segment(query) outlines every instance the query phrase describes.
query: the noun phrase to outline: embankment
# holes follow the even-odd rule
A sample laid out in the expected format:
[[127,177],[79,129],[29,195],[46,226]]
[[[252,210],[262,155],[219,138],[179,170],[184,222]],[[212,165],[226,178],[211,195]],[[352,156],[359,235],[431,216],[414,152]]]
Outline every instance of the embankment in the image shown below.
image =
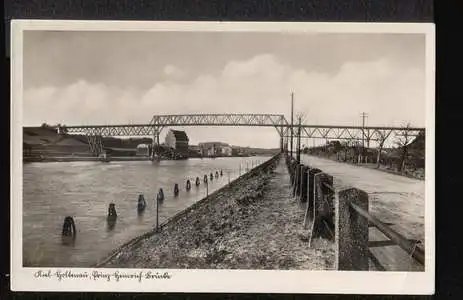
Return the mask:
[[304,215],[292,197],[288,197],[288,188],[281,184],[289,184],[289,177],[279,154],[265,163],[259,166],[177,215],[161,226],[162,230],[158,233],[153,231],[135,239],[113,252],[110,256],[98,263],[95,267],[154,268],[230,269],[330,269],[333,261],[330,255],[326,255],[327,249],[310,249],[305,241],[299,237],[298,230],[302,225]]

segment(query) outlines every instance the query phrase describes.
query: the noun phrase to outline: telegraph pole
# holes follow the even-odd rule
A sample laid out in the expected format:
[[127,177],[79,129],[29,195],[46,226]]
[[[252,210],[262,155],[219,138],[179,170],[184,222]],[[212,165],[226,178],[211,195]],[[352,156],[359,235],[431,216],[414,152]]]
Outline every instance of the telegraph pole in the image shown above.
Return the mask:
[[300,155],[301,149],[300,151],[301,143],[301,126],[302,118],[303,117],[299,116],[298,125],[299,123],[298,130],[297,147],[297,161],[300,165]]
[[362,162],[364,161],[365,151],[365,121],[368,116],[365,112],[362,112],[361,116],[362,118]]
[[292,158],[293,152],[293,122],[294,104],[294,94],[292,91],[291,96],[291,124],[290,131],[291,129],[290,138],[290,155]]

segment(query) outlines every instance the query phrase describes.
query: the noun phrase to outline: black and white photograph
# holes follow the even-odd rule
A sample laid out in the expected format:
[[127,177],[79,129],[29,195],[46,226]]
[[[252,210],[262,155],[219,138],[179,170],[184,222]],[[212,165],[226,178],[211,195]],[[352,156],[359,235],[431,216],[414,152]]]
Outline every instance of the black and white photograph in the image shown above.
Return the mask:
[[[18,289],[72,290],[119,291],[207,291],[207,280],[215,280],[215,291],[340,292],[401,293],[430,293],[434,292],[434,27],[429,24],[365,24],[170,22],[39,21],[12,21],[12,217],[12,286]],[[341,283],[334,289],[333,280]]]

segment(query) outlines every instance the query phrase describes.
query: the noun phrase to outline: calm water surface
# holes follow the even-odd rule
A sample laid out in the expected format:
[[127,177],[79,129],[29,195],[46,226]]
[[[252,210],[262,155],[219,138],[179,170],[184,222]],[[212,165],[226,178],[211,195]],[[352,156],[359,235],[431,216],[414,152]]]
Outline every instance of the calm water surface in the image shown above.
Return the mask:
[[[206,187],[202,181],[203,175],[223,171],[223,176],[209,182],[209,194],[239,176],[240,165],[242,174],[247,167],[266,161],[270,157],[248,157],[244,158],[194,159],[179,161],[163,161],[154,163],[147,161],[117,162],[104,163],[94,162],[77,162],[33,163],[24,165],[23,206],[23,260],[25,266],[58,267],[88,267],[127,241],[152,229],[156,221],[155,197],[159,188],[163,188],[166,198],[159,208],[159,219],[160,223],[206,196]],[[77,229],[77,236],[74,245],[62,245],[61,232],[64,216],[74,216]],[[109,228],[106,220],[108,205],[115,202],[118,218],[114,228]],[[144,194],[147,206],[143,215],[139,216],[136,210],[138,194]],[[174,183],[179,183],[180,193],[178,197],[173,196]],[[185,185],[188,178],[192,184],[191,190],[187,193]],[[197,175],[201,180],[201,186],[197,188],[194,184]]]

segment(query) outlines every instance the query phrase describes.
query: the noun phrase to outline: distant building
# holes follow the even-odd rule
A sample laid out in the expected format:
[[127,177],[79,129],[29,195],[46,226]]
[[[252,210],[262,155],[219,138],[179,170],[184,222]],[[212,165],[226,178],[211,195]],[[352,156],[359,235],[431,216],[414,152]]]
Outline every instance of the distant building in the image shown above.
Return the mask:
[[247,154],[245,150],[241,147],[233,146],[232,149],[232,155],[241,156],[245,156]]
[[199,147],[200,149],[201,155],[210,157],[213,156],[230,156],[232,155],[231,148],[228,144],[221,142],[206,142],[202,143],[199,143]]
[[188,152],[189,146],[188,148],[189,139],[185,131],[171,130],[169,130],[166,136],[165,140],[165,144],[166,146],[176,150],[176,152],[181,153],[188,154]]
[[224,146],[222,149],[222,155],[225,156],[232,156],[232,147],[230,146]]
[[139,144],[136,149],[137,149],[137,151],[136,155],[139,156],[149,156],[149,145],[147,144]]
[[199,155],[201,154],[201,150],[199,146],[197,145],[189,145],[189,151],[193,152],[194,154]]

